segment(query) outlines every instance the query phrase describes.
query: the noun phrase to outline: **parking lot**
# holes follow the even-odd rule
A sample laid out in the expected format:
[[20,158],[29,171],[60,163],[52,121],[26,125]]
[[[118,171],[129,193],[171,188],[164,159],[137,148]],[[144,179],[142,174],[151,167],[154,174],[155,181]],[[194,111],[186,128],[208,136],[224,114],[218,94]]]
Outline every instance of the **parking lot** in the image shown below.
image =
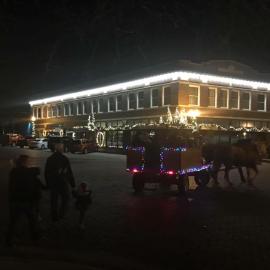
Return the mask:
[[[209,187],[203,191],[191,190],[187,197],[179,195],[176,190],[162,190],[150,185],[143,194],[139,196],[134,195],[131,183],[131,177],[125,170],[125,156],[105,153],[90,153],[88,154],[66,154],[70,159],[77,184],[81,181],[87,181],[93,191],[93,203],[88,213],[85,232],[79,232],[77,224],[77,214],[72,203],[68,218],[55,226],[51,225],[49,215],[49,194],[45,191],[42,201],[42,218],[41,225],[45,236],[40,245],[47,250],[71,250],[75,252],[79,251],[90,255],[96,252],[103,252],[115,257],[127,258],[131,262],[166,269],[175,269],[175,265],[183,264],[204,269],[230,269],[243,266],[247,269],[255,268],[265,268],[269,263],[268,251],[270,247],[270,187],[269,178],[270,168],[269,164],[264,164],[259,167],[260,173],[256,180],[257,189],[250,189],[240,184],[236,171],[231,173],[235,189],[227,189],[221,173],[221,188]],[[30,156],[32,165],[41,167],[43,172],[46,159],[52,152],[45,150],[22,149],[13,147],[1,147],[0,152],[1,183],[0,192],[0,203],[1,207],[0,226],[2,243],[7,223],[8,214],[7,191],[8,173],[10,169],[10,160],[20,154],[26,154]],[[22,237],[20,245],[28,247],[27,237]]]

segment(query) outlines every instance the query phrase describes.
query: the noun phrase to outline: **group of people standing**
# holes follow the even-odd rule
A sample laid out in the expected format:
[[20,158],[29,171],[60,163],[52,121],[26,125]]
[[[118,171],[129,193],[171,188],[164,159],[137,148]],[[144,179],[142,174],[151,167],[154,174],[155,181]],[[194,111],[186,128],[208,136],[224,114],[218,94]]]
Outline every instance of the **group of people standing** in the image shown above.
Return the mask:
[[36,167],[29,167],[29,157],[26,155],[22,155],[17,158],[10,173],[9,180],[9,188],[8,192],[9,196],[9,203],[10,215],[8,229],[6,237],[6,245],[11,247],[14,243],[14,238],[16,231],[16,226],[21,216],[25,216],[28,221],[29,230],[34,243],[38,244],[40,237],[39,222],[41,218],[40,215],[40,202],[43,190],[49,190],[50,194],[50,204],[51,218],[52,222],[56,222],[66,217],[71,193],[75,199],[75,205],[80,214],[79,215],[79,224],[81,229],[84,229],[84,222],[85,214],[91,202],[91,191],[85,182],[80,183],[77,189],[76,188],[74,176],[68,159],[63,153],[64,151],[63,144],[55,144],[55,152],[47,159],[45,167],[45,180],[46,184],[42,183],[39,177],[40,173],[40,169]]

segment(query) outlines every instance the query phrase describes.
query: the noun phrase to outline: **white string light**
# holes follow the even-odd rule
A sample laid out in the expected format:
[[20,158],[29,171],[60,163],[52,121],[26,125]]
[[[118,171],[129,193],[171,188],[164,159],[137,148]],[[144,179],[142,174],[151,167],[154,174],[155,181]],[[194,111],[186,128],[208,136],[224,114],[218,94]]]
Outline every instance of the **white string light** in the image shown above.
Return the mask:
[[54,102],[69,100],[101,94],[113,92],[118,91],[125,91],[129,89],[154,85],[159,83],[170,82],[178,80],[190,81],[214,84],[214,83],[231,86],[242,87],[253,89],[257,89],[266,90],[270,91],[270,83],[254,81],[233,78],[213,75],[190,72],[180,71],[176,71],[178,72],[173,72],[131,81],[95,88],[85,90],[67,94],[35,100],[28,102],[31,106],[44,104]]

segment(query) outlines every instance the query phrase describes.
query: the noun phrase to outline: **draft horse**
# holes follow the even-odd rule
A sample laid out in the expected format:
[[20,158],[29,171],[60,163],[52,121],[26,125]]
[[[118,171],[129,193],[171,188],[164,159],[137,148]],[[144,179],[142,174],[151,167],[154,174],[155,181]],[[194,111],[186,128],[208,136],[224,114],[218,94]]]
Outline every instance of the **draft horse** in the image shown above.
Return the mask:
[[[258,150],[256,144],[249,140],[240,140],[234,144],[207,144],[202,147],[202,155],[207,163],[212,163],[212,168],[210,173],[214,180],[215,184],[218,184],[218,172],[223,164],[225,168],[225,173],[224,177],[229,185],[232,186],[229,175],[230,170],[234,167],[238,169],[242,183],[246,183],[253,186],[253,181],[258,173],[257,165],[260,159]],[[246,167],[247,175],[247,182],[243,173],[242,167]],[[251,171],[255,171],[255,176],[251,178]]]

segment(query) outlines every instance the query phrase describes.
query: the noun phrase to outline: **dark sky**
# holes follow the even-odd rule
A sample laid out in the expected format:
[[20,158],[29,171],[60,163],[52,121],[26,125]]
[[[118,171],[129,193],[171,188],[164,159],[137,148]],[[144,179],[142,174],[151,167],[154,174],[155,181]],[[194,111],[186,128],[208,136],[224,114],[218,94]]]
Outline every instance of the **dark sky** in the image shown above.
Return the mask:
[[206,1],[178,0],[163,1],[141,0],[111,1],[113,0],[79,1],[58,0],[53,1],[31,0],[0,0],[0,100],[2,110],[15,105],[19,105],[37,95],[55,94],[59,90],[78,85],[83,82],[90,82],[125,72],[130,72],[143,68],[166,62],[175,61],[179,59],[188,59],[194,61],[204,61],[214,59],[230,59],[242,62],[262,71],[270,72],[270,1],[258,0],[254,1],[242,0],[210,0]]

